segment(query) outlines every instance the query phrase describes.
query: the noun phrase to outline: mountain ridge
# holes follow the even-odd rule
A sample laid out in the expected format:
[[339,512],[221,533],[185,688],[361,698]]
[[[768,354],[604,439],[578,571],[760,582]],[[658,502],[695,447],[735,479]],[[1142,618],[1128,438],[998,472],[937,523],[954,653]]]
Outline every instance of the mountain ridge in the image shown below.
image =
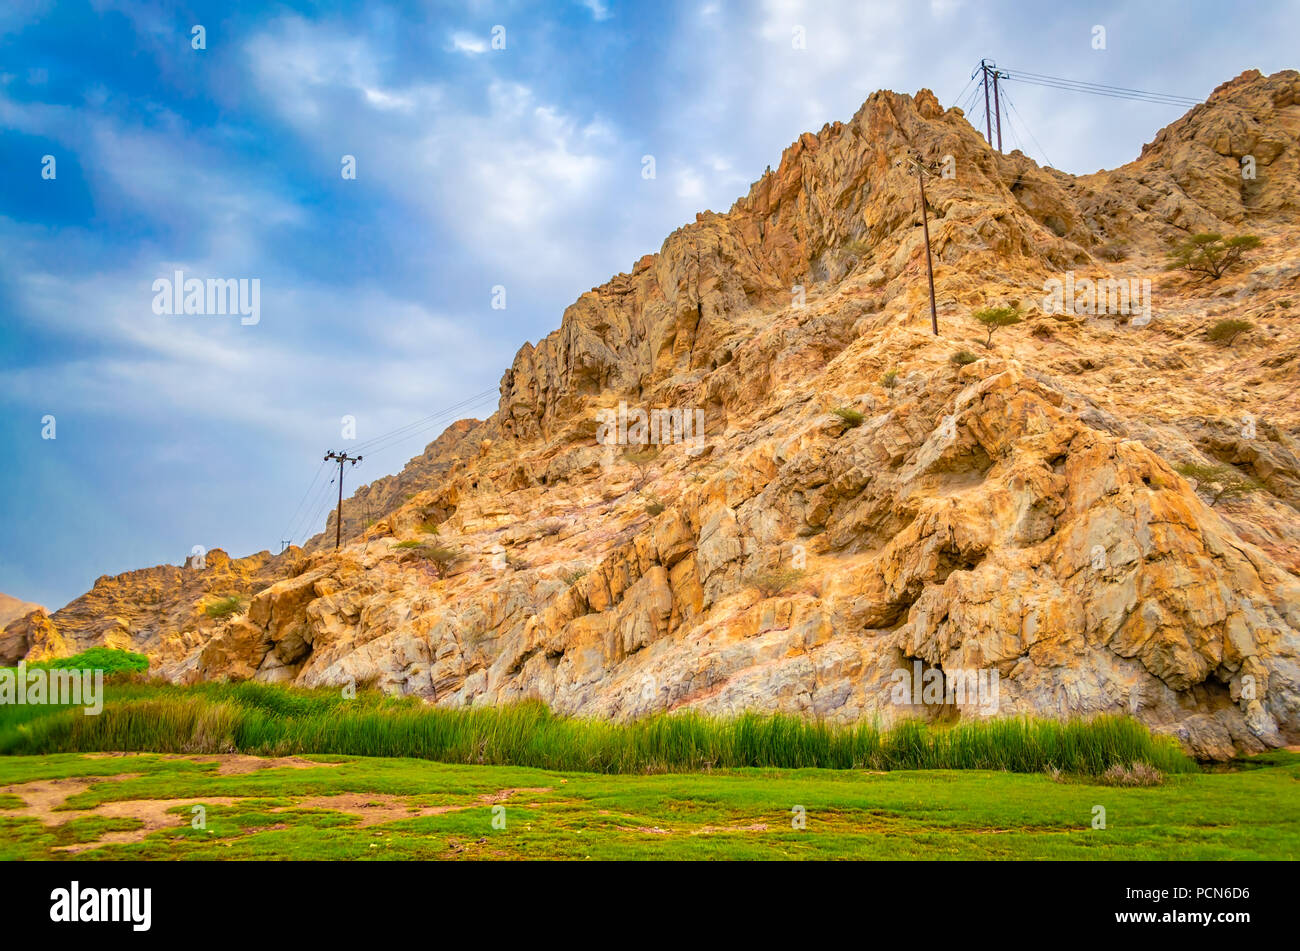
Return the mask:
[[[311,685],[363,682],[457,706],[537,697],[564,711],[620,717],[663,709],[776,709],[828,718],[973,715],[971,709],[891,703],[889,685],[897,669],[998,670],[1009,711],[1051,716],[1127,711],[1209,759],[1282,744],[1300,736],[1300,465],[1294,385],[1300,342],[1290,295],[1300,290],[1300,260],[1291,252],[1300,202],[1300,72],[1242,73],[1162,131],[1126,166],[1077,178],[990,148],[957,109],[944,110],[932,94],[872,93],[851,120],[801,135],[727,213],[701,213],[632,267],[569,305],[555,331],[518,349],[492,417],[455,423],[400,473],[359,488],[346,507],[344,550],[332,553],[333,521],[304,548],[234,560],[213,551],[202,573],[164,566],[107,579],[59,613],[29,615],[5,628],[9,647],[132,645],[171,680],[240,677]],[[1045,282],[1077,270],[1083,276],[1151,279],[1159,304],[1150,325],[1112,314],[1048,313],[1040,304]],[[653,460],[597,440],[599,414],[622,405],[703,412],[703,445],[667,444]],[[1249,266],[1209,287],[1164,266],[1165,248],[1188,233],[1248,228],[1265,240]],[[897,161],[912,150],[956,170],[926,187],[942,337],[931,336],[916,179]],[[1213,506],[1175,466],[1235,465],[1263,489]],[[968,313],[985,304],[1019,304],[1029,319],[986,347]],[[1258,329],[1229,351],[1203,340],[1206,321],[1222,313],[1253,320]],[[203,605],[231,593],[248,599],[244,614],[211,619]],[[458,550],[452,566],[422,556],[439,546]],[[967,366],[949,359],[963,345],[978,352]],[[1240,174],[1249,155],[1258,177]]]

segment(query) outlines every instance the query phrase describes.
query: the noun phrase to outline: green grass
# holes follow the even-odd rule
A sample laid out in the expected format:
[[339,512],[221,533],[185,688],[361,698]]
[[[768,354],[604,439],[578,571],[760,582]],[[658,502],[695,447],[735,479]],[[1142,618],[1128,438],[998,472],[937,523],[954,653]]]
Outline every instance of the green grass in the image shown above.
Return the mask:
[[259,754],[330,754],[420,758],[455,763],[507,765],[603,773],[644,773],[754,767],[848,769],[987,769],[1034,773],[1053,768],[1068,773],[1099,775],[1112,766],[1145,763],[1167,774],[1196,768],[1170,737],[1154,737],[1138,722],[1120,716],[1068,721],[1017,718],[965,721],[941,727],[908,720],[884,730],[869,722],[841,727],[791,716],[747,714],[727,719],[691,713],[656,715],[624,723],[556,715],[539,703],[452,710],[365,690],[348,700],[336,689],[303,690],[256,683],[210,683],[181,687],[138,680],[106,684],[104,710],[99,716],[84,716],[78,708],[0,706],[0,753],[28,755],[96,751],[141,751],[165,753],[240,752]]
[[106,676],[124,673],[142,673],[148,669],[148,660],[145,655],[128,651],[101,647],[92,647],[78,654],[46,661],[25,664],[26,669],[51,669],[102,670]]
[[[406,758],[317,757],[311,769],[278,766],[221,776],[217,763],[151,754],[103,757],[62,754],[0,758],[0,787],[55,779],[86,778],[67,800],[43,817],[0,811],[0,859],[108,860],[125,859],[445,859],[1128,859],[1294,860],[1300,857],[1300,755],[1277,751],[1221,770],[1175,774],[1156,788],[1114,788],[1083,777],[1060,783],[1044,775],[982,770],[866,771],[752,768],[691,774],[611,775],[505,766],[453,765]],[[147,834],[135,819],[95,813],[159,798],[177,800],[166,812],[172,824]],[[362,825],[368,803],[388,806],[382,821]],[[206,827],[194,829],[191,805],[205,805]],[[1095,806],[1106,809],[1106,828],[1092,828]],[[505,829],[494,825],[493,804],[504,806]],[[804,807],[806,828],[792,826],[795,806]],[[61,849],[79,842],[93,847],[75,855]]]

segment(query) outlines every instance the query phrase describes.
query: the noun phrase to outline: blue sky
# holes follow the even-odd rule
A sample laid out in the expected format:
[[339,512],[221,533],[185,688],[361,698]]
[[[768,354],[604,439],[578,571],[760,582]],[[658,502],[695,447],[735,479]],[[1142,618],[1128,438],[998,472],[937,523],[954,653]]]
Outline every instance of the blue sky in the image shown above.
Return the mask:
[[[346,448],[339,420],[354,415],[360,442],[494,387],[521,343],[546,335],[577,295],[629,267],[702,209],[725,211],[800,132],[849,118],[872,90],[930,88],[949,106],[981,57],[1040,73],[1197,97],[1251,66],[1269,72],[1295,65],[1296,3],[1091,3],[1060,8],[993,2],[772,2],[326,3],[5,2],[0,17],[0,435],[11,449],[0,490],[0,591],[57,608],[106,574],[181,560],[196,544],[240,554],[277,548],[325,450]],[[1078,174],[1128,162],[1180,109],[1023,86],[1012,93],[1034,157]],[[260,320],[154,314],[152,282],[180,268],[192,277],[260,279]],[[347,473],[348,487],[396,470],[438,433],[434,428],[388,448]],[[1092,49],[1092,26],[1106,26],[1106,50]],[[341,177],[343,155],[356,156],[356,180]],[[56,178],[42,179],[42,156],[55,155]],[[656,178],[641,177],[643,155],[655,156]],[[506,288],[505,310],[490,307],[495,285]],[[206,49],[192,49],[193,25],[204,26]],[[44,416],[56,417],[56,439],[42,439]],[[493,27],[504,27],[505,49],[492,48]],[[807,48],[794,49],[794,28],[802,26]],[[299,525],[295,541],[322,524]]]

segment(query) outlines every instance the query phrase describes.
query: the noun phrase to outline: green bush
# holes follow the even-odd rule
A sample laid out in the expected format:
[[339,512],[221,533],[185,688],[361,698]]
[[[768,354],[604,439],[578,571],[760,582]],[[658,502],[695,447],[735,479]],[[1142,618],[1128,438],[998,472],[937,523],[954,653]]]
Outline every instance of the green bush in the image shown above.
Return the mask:
[[880,382],[883,387],[891,390],[898,385],[898,370],[891,369],[881,376]]
[[91,670],[102,670],[106,676],[121,673],[144,673],[149,667],[148,658],[143,654],[122,650],[103,647],[93,647],[72,656],[40,662],[26,664],[27,668]]
[[1237,336],[1253,328],[1253,324],[1243,319],[1231,318],[1218,321],[1207,331],[1207,336],[1210,341],[1222,344],[1227,347],[1231,347]]
[[231,595],[208,603],[203,609],[206,616],[213,619],[225,618],[238,613],[243,607],[243,599],[237,595]]
[[395,547],[404,548],[405,560],[422,562],[432,569],[437,578],[445,578],[454,567],[462,561],[464,556],[459,550],[454,547],[416,542],[412,545],[404,542]]
[[865,416],[862,412],[855,409],[843,407],[837,407],[831,411],[832,415],[836,416],[846,424],[848,428],[855,428],[861,425],[865,421]]
[[1241,496],[1260,490],[1263,486],[1253,477],[1243,474],[1232,466],[1224,465],[1189,463],[1174,467],[1178,473],[1197,482],[1197,491],[1205,491],[1211,498],[1210,504],[1213,508],[1223,498]]
[[977,361],[979,358],[974,354],[968,350],[962,349],[952,354],[949,359],[955,365],[959,367],[968,365]]

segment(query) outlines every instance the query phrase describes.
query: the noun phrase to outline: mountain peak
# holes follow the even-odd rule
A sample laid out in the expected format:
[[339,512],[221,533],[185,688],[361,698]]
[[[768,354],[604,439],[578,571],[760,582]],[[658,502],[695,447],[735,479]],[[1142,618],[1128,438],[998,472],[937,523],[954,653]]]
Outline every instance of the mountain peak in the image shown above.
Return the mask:
[[[622,718],[662,709],[779,710],[834,720],[981,715],[968,706],[897,705],[889,688],[899,670],[997,672],[1003,714],[1130,713],[1211,759],[1300,739],[1300,401],[1294,384],[1300,364],[1299,74],[1245,72],[1160,132],[1133,163],[1078,178],[990,146],[957,108],[944,110],[932,93],[873,92],[850,120],[801,135],[725,214],[703,213],[668,236],[659,251],[576,299],[550,335],[520,348],[501,381],[497,412],[453,425],[401,474],[363,487],[345,504],[345,544],[337,554],[321,535],[304,550],[225,561],[201,572],[172,568],[103,586],[49,619],[74,648],[115,640],[147,651],[162,674],[179,682],[226,675],[311,685],[364,681],[452,706],[538,698],[562,711]],[[1262,245],[1216,282],[1169,267],[1168,250],[1178,240],[1204,231],[1256,234]],[[1012,307],[1023,321],[999,330],[972,317],[986,306]],[[940,336],[931,334],[923,213],[929,230]],[[234,593],[248,600],[240,615],[207,617],[205,600]],[[1244,322],[1248,331],[1228,347],[1209,332],[1225,317]],[[911,153],[933,167],[923,211]],[[1067,286],[1069,307],[1050,306]]]

